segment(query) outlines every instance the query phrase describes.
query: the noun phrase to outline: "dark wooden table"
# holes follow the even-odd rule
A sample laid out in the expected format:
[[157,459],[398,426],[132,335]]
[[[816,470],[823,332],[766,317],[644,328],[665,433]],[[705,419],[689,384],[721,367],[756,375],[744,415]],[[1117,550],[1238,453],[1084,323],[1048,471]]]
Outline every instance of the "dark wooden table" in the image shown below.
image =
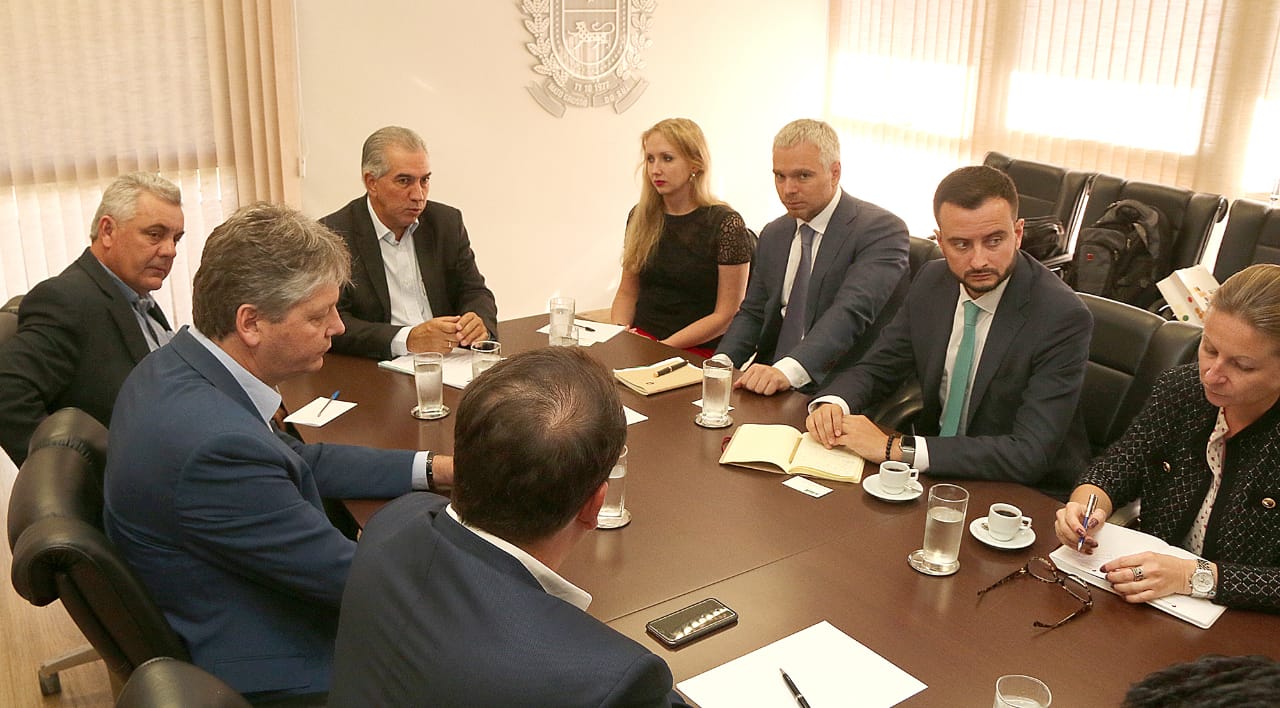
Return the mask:
[[[922,545],[925,500],[892,505],[869,496],[857,485],[825,483],[836,491],[817,500],[781,486],[783,476],[717,464],[726,430],[706,430],[693,424],[697,386],[644,397],[618,386],[624,404],[650,417],[628,428],[629,464],[626,503],[634,518],[626,528],[588,534],[560,570],[565,577],[594,595],[590,613],[665,657],[678,682],[825,619],[930,686],[903,705],[988,705],[999,675],[1024,672],[1042,678],[1055,694],[1054,706],[1117,705],[1128,685],[1155,669],[1207,653],[1280,655],[1280,617],[1231,609],[1209,630],[1201,630],[1145,605],[1134,606],[1096,589],[1094,610],[1051,632],[1032,627],[1032,621],[1057,622],[1079,604],[1056,586],[1020,579],[978,599],[976,591],[1058,545],[1051,533],[1055,500],[1017,484],[961,482],[971,493],[967,519],[977,518],[998,500],[1013,503],[1035,519],[1036,542],[1028,549],[1009,551],[988,548],[966,533],[960,550],[961,571],[947,578],[924,577],[907,566],[906,555]],[[338,442],[452,452],[452,415],[439,421],[416,421],[407,412],[416,403],[410,376],[378,369],[373,361],[330,354],[322,371],[291,380],[280,387],[290,410],[336,389],[359,406],[325,427],[300,429],[308,442]],[[711,595],[740,613],[739,625],[672,652],[644,634],[645,622]],[[768,398],[734,392],[734,423],[786,423],[802,428],[808,398],[793,392]],[[668,347],[625,333],[588,350],[614,368],[652,363],[673,355]],[[547,322],[544,315],[499,324],[505,354],[545,345],[547,337],[534,331]],[[367,519],[383,502],[349,502],[358,519]],[[446,404],[456,406],[460,392],[446,387]]]

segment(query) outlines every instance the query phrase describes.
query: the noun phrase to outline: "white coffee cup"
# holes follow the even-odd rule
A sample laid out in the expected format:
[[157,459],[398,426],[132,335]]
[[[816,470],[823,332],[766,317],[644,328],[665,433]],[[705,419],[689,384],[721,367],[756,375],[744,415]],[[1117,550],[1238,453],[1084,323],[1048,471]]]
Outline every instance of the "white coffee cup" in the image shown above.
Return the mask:
[[1024,529],[1029,529],[1033,523],[1031,517],[1024,516],[1019,508],[1013,505],[1005,503],[997,503],[990,506],[989,513],[987,517],[987,529],[992,538],[1001,541],[1007,541],[1011,540]]
[[893,461],[886,461],[880,464],[879,482],[881,489],[890,494],[900,494],[907,488],[909,481],[917,480],[920,472],[903,462]]

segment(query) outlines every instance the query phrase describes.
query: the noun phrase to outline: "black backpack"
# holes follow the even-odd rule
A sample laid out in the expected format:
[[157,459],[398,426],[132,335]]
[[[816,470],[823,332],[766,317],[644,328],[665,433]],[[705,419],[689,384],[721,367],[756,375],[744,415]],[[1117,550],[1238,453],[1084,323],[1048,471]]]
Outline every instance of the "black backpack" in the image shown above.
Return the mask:
[[1021,249],[1033,257],[1042,262],[1066,253],[1066,235],[1061,221],[1055,216],[1025,217]]
[[1171,273],[1171,232],[1168,221],[1160,209],[1136,200],[1128,199],[1113,203],[1094,224],[1081,230],[1072,262],[1065,279],[1076,291],[1093,294],[1144,308],[1150,305],[1160,297],[1156,283]]

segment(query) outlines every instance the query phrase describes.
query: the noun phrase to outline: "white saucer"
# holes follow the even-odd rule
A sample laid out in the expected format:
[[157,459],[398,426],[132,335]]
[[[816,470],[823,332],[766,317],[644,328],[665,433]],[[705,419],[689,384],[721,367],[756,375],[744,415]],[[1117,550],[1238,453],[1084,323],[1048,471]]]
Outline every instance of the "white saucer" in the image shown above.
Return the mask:
[[922,495],[923,489],[919,482],[915,480],[909,480],[903,491],[895,494],[886,491],[881,487],[878,473],[862,479],[862,486],[866,492],[882,500],[893,502],[902,502],[914,500]]
[[978,517],[972,521],[969,527],[970,533],[982,543],[995,548],[1012,550],[1025,548],[1033,544],[1036,539],[1035,531],[1030,528],[1022,529],[1011,539],[1006,541],[998,540],[991,536],[987,528],[985,517]]

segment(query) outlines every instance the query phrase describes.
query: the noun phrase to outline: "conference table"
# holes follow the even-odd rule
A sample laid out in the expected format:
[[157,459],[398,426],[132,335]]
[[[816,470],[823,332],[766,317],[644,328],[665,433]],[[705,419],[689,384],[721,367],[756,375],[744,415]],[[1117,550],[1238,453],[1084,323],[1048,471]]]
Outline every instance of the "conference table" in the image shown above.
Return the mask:
[[[743,423],[784,423],[803,429],[808,397],[791,391],[768,398],[736,390],[732,397],[734,428],[707,430],[693,423],[700,387],[692,386],[646,397],[618,385],[623,404],[649,418],[629,426],[626,504],[634,519],[626,528],[588,533],[559,571],[565,578],[593,594],[589,613],[663,657],[679,682],[824,620],[929,686],[902,704],[908,706],[990,705],[997,676],[1021,673],[1039,677],[1053,690],[1055,706],[1118,705],[1129,685],[1155,669],[1210,653],[1280,655],[1280,616],[1230,609],[1206,631],[1145,605],[1135,605],[1095,588],[1093,609],[1053,631],[1034,628],[1033,621],[1053,623],[1077,609],[1080,604],[1056,585],[1019,578],[978,599],[977,591],[1059,546],[1051,531],[1057,500],[1015,483],[959,481],[970,493],[966,525],[996,502],[1013,503],[1034,519],[1035,543],[1018,551],[984,546],[966,531],[959,554],[960,570],[950,577],[928,577],[909,568],[906,555],[921,546],[927,490],[934,480],[922,475],[926,495],[906,503],[888,503],[866,493],[859,484],[822,482],[835,491],[816,499],[783,486],[783,475],[717,464],[725,437]],[[336,390],[358,406],[321,428],[298,428],[305,441],[452,452],[452,416],[423,422],[408,415],[416,400],[411,376],[379,368],[372,360],[329,354],[322,369],[279,386],[289,411]],[[645,633],[645,622],[708,597],[716,597],[739,613],[739,624],[671,651]],[[611,368],[647,365],[680,353],[696,364],[699,359],[625,331],[587,350]],[[504,356],[546,345],[545,314],[499,324]],[[348,501],[347,506],[363,525],[384,501]],[[461,391],[446,387],[445,403],[455,410]]]

